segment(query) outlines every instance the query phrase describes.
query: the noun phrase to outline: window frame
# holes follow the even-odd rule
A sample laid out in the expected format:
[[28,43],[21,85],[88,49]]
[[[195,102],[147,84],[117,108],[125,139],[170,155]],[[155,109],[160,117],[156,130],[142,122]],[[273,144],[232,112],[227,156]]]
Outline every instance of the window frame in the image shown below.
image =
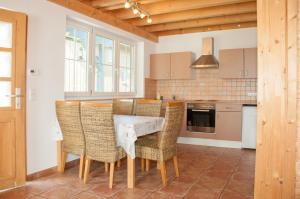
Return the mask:
[[[68,92],[64,91],[65,98],[91,98],[89,99],[98,98],[103,98],[108,97],[112,98],[127,97],[136,97],[137,93],[137,42],[133,41],[133,40],[121,37],[109,32],[107,32],[97,27],[80,22],[71,19],[67,19],[66,28],[69,26],[83,30],[88,32],[88,57],[87,55],[88,61],[88,92]],[[97,35],[105,38],[110,39],[114,42],[113,59],[113,81],[114,85],[113,88],[113,92],[97,92],[95,89],[95,82],[96,60],[96,37]],[[134,89],[129,92],[119,92],[120,70],[120,43],[128,44],[131,48],[131,66],[134,70],[134,77],[133,81],[130,77],[130,83],[133,83]],[[66,66],[64,64],[64,71]]]
[[[64,93],[65,97],[89,97],[91,88],[90,85],[90,77],[91,59],[90,55],[91,49],[91,41],[92,28],[89,26],[82,23],[77,22],[73,20],[69,20],[68,18],[65,30],[68,26],[70,26],[74,28],[78,28],[78,29],[86,31],[88,34],[88,39],[87,58],[87,79],[88,79],[87,86],[88,90],[85,92],[71,92],[65,91],[65,78],[64,81]],[[64,79],[65,77],[66,68],[65,64],[66,54],[64,57]],[[65,42],[65,46],[66,48],[66,44]]]

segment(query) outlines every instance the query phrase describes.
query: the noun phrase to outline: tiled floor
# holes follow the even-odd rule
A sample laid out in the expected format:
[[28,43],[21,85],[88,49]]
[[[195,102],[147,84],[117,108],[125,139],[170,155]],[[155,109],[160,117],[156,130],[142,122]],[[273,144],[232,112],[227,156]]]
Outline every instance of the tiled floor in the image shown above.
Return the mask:
[[141,161],[136,161],[137,167],[137,171],[136,188],[132,190],[126,188],[126,162],[122,162],[122,168],[117,170],[114,180],[114,186],[111,191],[108,187],[108,174],[104,172],[103,164],[98,163],[94,163],[90,178],[88,184],[84,185],[82,181],[77,178],[78,168],[73,168],[68,170],[63,174],[57,174],[39,179],[39,180],[28,182],[26,186],[15,189],[11,191],[0,193],[0,199],[46,199],[65,199],[69,198],[76,199],[100,199],[104,198],[121,199],[167,199],[171,198],[204,199],[244,199],[253,198],[254,180],[255,151],[249,150],[245,150],[209,147],[188,145],[178,145],[178,154],[180,174],[180,178],[174,178],[174,173],[171,160],[168,164],[168,186],[162,187],[161,183],[160,172],[156,168],[156,164],[152,163],[150,172],[141,172],[139,166]]

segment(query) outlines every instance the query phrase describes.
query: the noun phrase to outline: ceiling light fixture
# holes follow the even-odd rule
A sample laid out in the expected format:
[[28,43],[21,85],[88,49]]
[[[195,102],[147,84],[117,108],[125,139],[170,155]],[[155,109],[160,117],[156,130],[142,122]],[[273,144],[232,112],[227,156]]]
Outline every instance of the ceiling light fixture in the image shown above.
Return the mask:
[[127,0],[124,5],[125,8],[127,9],[131,7],[131,5],[130,1]]
[[152,23],[152,20],[150,14],[139,7],[139,3],[133,0],[126,0],[124,4],[124,6],[126,9],[131,8],[132,11],[134,15],[139,15],[141,19],[144,19],[147,15],[147,23],[150,24]]

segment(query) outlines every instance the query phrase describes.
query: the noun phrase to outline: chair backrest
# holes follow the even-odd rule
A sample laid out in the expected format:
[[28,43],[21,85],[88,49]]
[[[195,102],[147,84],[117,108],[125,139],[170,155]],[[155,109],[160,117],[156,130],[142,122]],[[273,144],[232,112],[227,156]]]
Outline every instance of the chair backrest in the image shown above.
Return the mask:
[[133,99],[114,99],[113,102],[113,112],[114,114],[125,115],[132,115],[133,113],[133,103],[134,105]]
[[86,143],[86,155],[91,158],[99,161],[108,162],[113,157],[109,157],[116,152],[116,143],[114,127],[113,116],[113,107],[112,103],[90,102],[81,102],[81,119],[85,137]]
[[183,120],[184,110],[184,102],[168,102],[166,109],[165,120],[164,126],[158,137],[159,143],[159,148],[163,149],[170,148],[176,146],[177,138],[181,130]]
[[80,102],[78,101],[56,101],[56,113],[59,124],[62,132],[63,138],[63,148],[65,152],[67,152],[72,153],[77,155],[84,154],[85,150],[85,140],[81,123],[80,114]]
[[159,117],[161,113],[161,111],[162,101],[160,100],[142,99],[137,99],[135,102],[135,115],[142,116],[148,116]]

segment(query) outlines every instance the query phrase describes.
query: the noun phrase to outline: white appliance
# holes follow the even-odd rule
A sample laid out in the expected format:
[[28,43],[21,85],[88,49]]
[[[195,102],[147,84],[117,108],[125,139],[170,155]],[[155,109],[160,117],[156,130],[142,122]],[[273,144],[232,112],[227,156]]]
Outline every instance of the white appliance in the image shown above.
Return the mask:
[[257,107],[252,105],[244,105],[243,108],[242,113],[243,111],[242,128],[242,148],[256,149],[256,125],[257,111]]

